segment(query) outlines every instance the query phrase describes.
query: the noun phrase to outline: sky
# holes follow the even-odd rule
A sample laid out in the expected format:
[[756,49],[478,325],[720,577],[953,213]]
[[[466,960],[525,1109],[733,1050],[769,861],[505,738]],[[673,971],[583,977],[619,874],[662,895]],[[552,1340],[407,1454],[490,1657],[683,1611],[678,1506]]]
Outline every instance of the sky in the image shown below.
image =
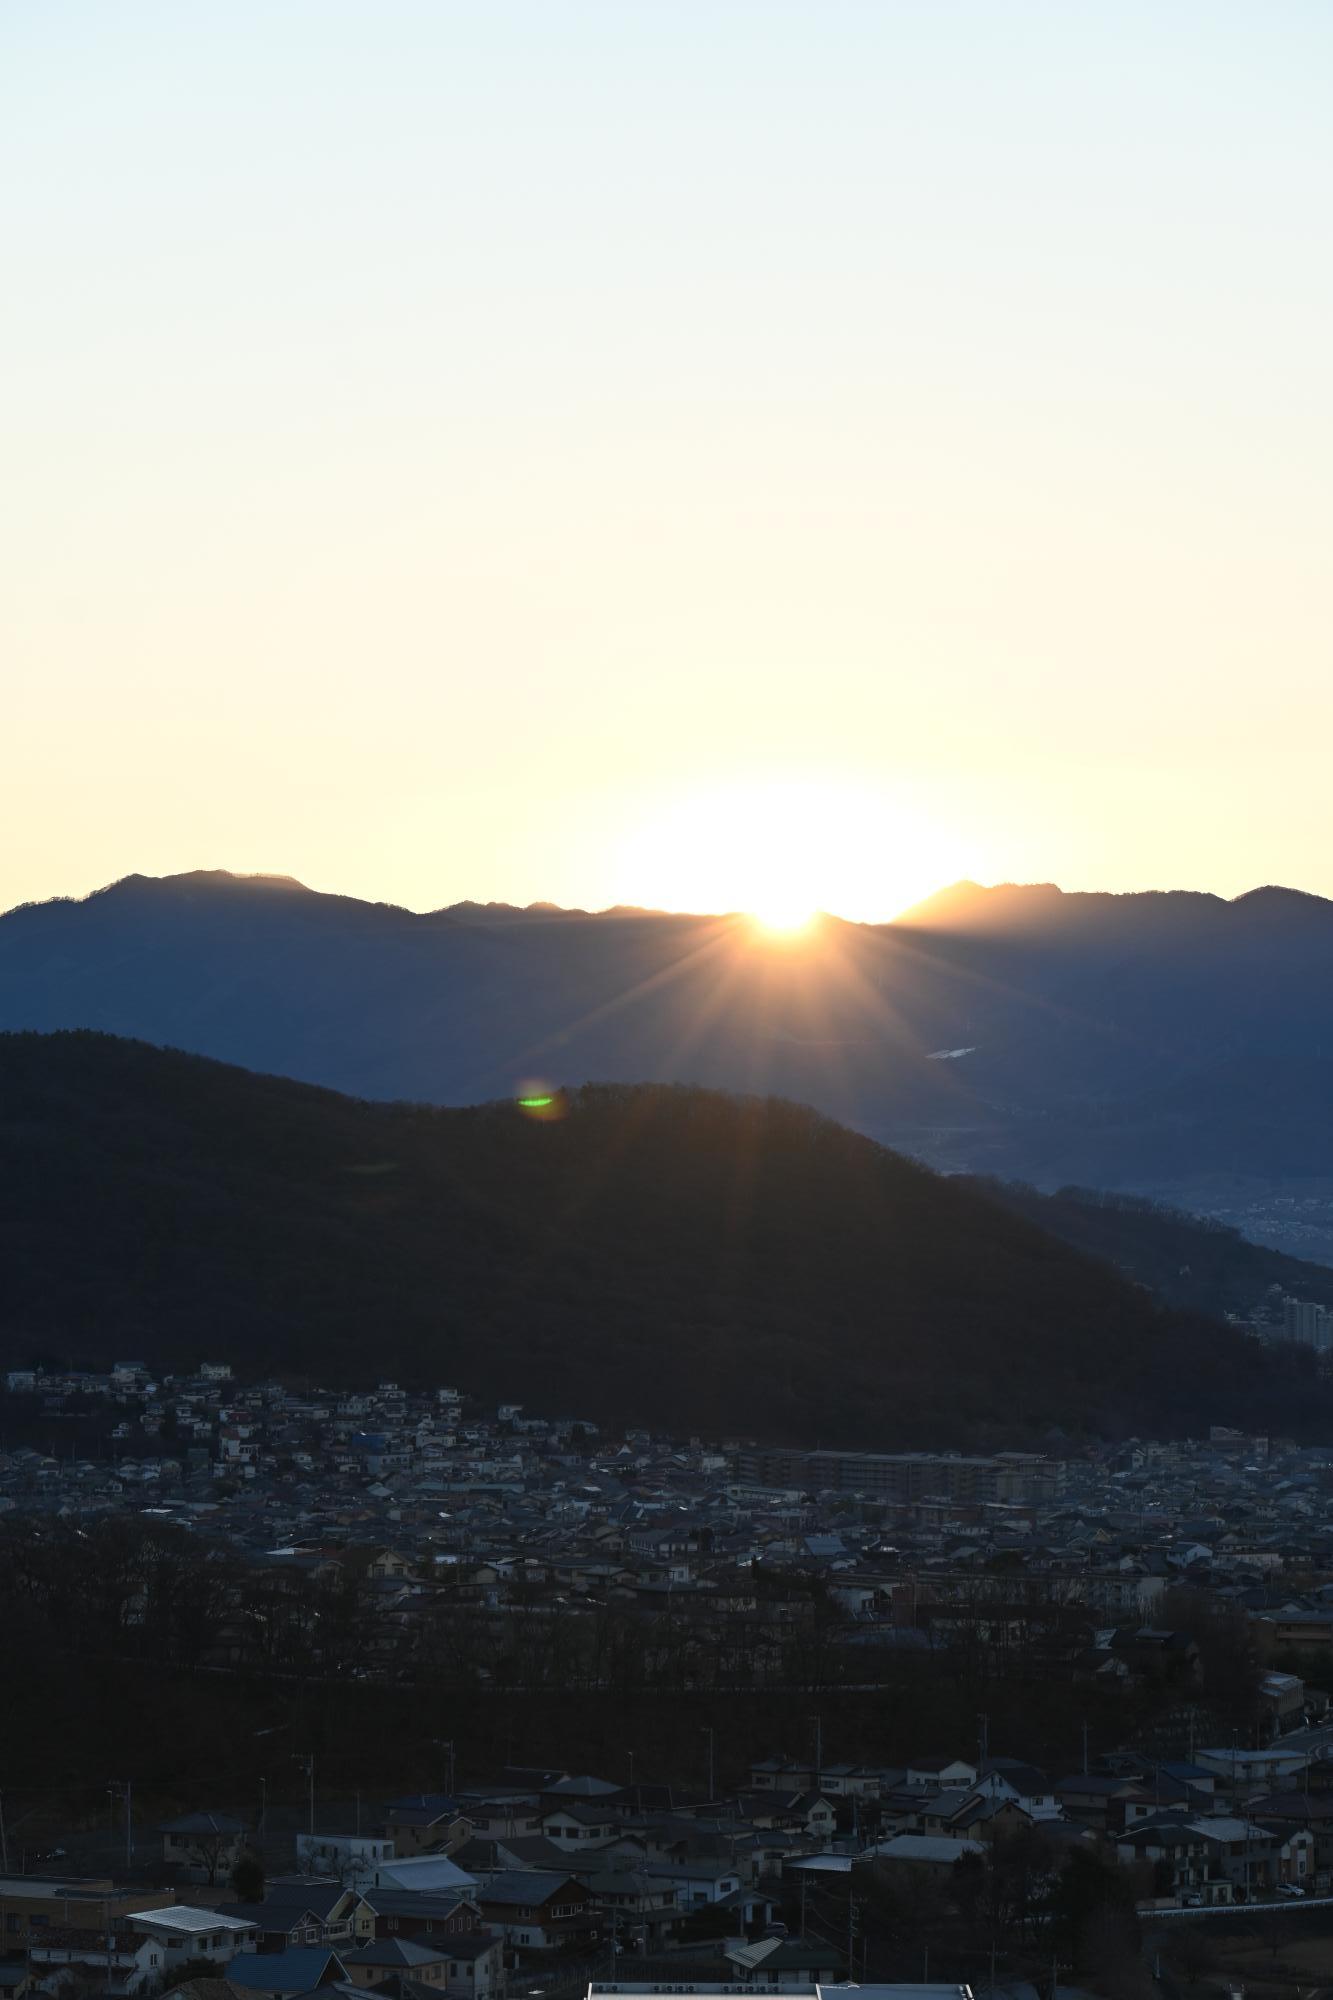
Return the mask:
[[226,6],[15,0],[0,13],[0,547],[0,908],[142,873],[229,866],[428,909],[465,897],[694,908],[807,907],[880,919],[953,878],[1055,880],[1070,888],[1199,887],[1231,895],[1267,880],[1333,894],[1329,756],[1333,719],[1333,267],[1326,250],[1333,191],[1333,13],[1322,0],[1087,0],[227,0]]

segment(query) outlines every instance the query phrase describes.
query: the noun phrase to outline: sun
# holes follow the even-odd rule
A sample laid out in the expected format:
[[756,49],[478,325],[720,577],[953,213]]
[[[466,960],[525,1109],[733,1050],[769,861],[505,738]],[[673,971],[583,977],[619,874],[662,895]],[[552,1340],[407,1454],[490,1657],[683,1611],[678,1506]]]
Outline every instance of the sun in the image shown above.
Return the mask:
[[808,901],[800,897],[775,896],[762,898],[748,913],[762,930],[780,935],[790,936],[805,930],[814,920],[817,911]]
[[795,941],[806,936],[821,911],[858,922],[886,922],[945,882],[983,872],[956,830],[939,823],[900,785],[892,790],[872,785],[850,773],[805,771],[745,778],[684,792],[648,811],[619,844],[617,901],[680,911],[744,914],[758,935]]

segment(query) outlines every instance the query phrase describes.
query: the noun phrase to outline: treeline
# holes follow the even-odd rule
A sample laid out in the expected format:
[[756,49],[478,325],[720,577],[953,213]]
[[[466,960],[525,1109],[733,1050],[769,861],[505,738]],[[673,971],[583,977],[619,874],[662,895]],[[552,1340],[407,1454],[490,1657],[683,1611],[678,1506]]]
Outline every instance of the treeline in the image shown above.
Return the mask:
[[860,1863],[845,1877],[821,1878],[801,1895],[788,1890],[784,1913],[795,1930],[804,1921],[807,1936],[850,1950],[851,1976],[861,1981],[958,1983],[983,1991],[991,1978],[1030,1981],[1044,2000],[1049,2000],[1053,1979],[1086,1978],[1103,1994],[1146,2000],[1151,1990],[1140,1965],[1141,1937],[1134,1904],[1153,1892],[1153,1870],[1140,1865],[1125,1868],[1098,1846],[1056,1846],[1035,1827],[989,1841],[983,1856],[967,1855],[946,1872],[887,1861]]
[[1086,1724],[1091,1750],[1155,1738],[1161,1753],[1253,1726],[1256,1669],[1243,1618],[1190,1596],[1166,1608],[1195,1629],[1204,1657],[1201,1690],[1165,1679],[1119,1695],[1078,1683],[1073,1664],[1086,1635],[1087,1614],[1022,1592],[941,1605],[937,1651],[854,1645],[819,1585],[784,1586],[774,1599],[718,1616],[703,1608],[524,1603],[495,1612],[428,1585],[404,1607],[371,1580],[257,1564],[161,1522],[120,1515],[86,1527],[8,1517],[0,1534],[0,1696],[7,1706],[6,1787],[35,1793],[103,1783],[128,1761],[145,1798],[158,1793],[164,1806],[223,1805],[258,1796],[258,1777],[295,1794],[294,1752],[316,1752],[326,1783],[375,1790],[439,1788],[442,1734],[453,1737],[461,1769],[475,1777],[509,1764],[561,1762],[616,1778],[637,1750],[640,1777],[700,1791],[707,1770],[703,1731],[714,1730],[722,1781],[741,1784],[752,1757],[809,1749],[812,1712],[823,1714],[825,1756],[895,1765],[932,1748],[974,1746],[979,1711],[990,1716],[990,1748],[1029,1759],[1053,1775],[1078,1766]]

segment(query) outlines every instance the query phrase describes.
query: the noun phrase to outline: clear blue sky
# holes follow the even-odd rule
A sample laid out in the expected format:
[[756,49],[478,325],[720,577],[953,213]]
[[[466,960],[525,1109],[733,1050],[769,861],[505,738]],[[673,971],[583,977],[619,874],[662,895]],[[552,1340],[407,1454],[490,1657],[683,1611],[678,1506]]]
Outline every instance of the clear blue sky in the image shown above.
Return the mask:
[[1333,893],[1328,748],[1333,720],[1333,269],[1326,248],[1333,193],[1333,13],[1324,5],[728,0],[360,0],[95,5],[29,0],[0,17],[4,543],[0,904],[193,865],[285,870],[318,884],[428,907],[463,895],[724,906],[795,895],[876,917],[952,875],[1236,890],[1272,878]]

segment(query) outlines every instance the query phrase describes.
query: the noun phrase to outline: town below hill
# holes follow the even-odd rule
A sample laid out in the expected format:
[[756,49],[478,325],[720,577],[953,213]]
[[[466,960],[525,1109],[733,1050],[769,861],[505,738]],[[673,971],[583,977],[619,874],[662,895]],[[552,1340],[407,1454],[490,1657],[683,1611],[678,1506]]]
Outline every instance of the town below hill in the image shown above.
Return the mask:
[[150,1994],[212,1981],[186,2000],[379,1992],[387,2000],[671,1991],[761,1993],[910,1979],[924,1961],[953,1986],[992,1966],[1014,2000],[1037,2000],[1053,1957],[1064,1984],[1132,1993],[1144,1948],[1190,1980],[1278,1937],[1333,1884],[1333,1449],[1219,1428],[1195,1442],[1132,1442],[1055,1455],[810,1451],[604,1431],[589,1418],[471,1407],[453,1388],[319,1391],[236,1381],[222,1360],[169,1379],[125,1360],[103,1376],[10,1371],[0,1461],[0,1692],[7,1716],[4,1853],[0,1979],[17,1992]]

